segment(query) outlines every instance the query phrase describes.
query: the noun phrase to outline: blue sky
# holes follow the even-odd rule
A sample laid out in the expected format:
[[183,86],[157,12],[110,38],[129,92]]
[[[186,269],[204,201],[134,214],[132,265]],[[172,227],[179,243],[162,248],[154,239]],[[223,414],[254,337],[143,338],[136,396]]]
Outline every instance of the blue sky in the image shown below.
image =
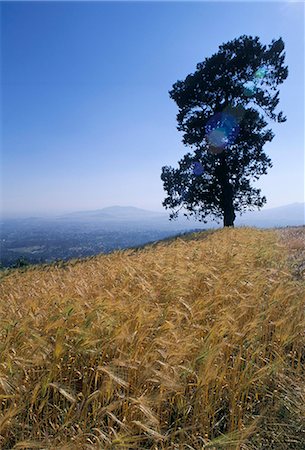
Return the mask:
[[1,84],[2,140],[1,144],[2,212],[3,216],[30,215],[96,209],[112,205],[131,205],[154,210],[163,210],[161,203],[165,196],[160,178],[162,165],[176,166],[188,149],[181,144],[182,135],[176,130],[176,104],[167,95],[173,83],[194,71],[196,64],[217,51],[219,45],[243,34],[259,36],[262,43],[269,44],[273,38],[283,37],[286,48],[286,62],[289,68],[289,77],[280,88],[280,107],[289,120],[282,124],[271,124],[276,137],[265,148],[273,163],[273,168],[256,183],[267,197],[269,207],[304,201],[304,4],[287,2],[57,2],[1,2]]

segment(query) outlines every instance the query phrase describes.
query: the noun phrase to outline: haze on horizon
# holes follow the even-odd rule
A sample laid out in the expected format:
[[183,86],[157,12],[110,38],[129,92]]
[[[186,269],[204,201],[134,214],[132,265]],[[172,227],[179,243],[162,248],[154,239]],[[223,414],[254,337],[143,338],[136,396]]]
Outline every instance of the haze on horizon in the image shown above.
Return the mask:
[[255,184],[267,198],[267,208],[304,201],[304,4],[288,2],[164,3],[124,3],[0,2],[2,55],[1,92],[2,99],[1,208],[3,216],[23,216],[66,213],[75,211],[101,209],[111,205],[134,206],[150,210],[167,212],[161,204],[165,196],[160,178],[162,165],[176,166],[178,160],[189,150],[181,144],[181,135],[176,128],[177,107],[167,94],[173,84],[195,70],[196,64],[217,51],[219,45],[243,34],[258,36],[263,44],[269,44],[273,38],[283,37],[289,74],[281,88],[279,108],[287,118],[287,122],[281,124],[269,123],[276,136],[265,148],[273,163],[273,168]]

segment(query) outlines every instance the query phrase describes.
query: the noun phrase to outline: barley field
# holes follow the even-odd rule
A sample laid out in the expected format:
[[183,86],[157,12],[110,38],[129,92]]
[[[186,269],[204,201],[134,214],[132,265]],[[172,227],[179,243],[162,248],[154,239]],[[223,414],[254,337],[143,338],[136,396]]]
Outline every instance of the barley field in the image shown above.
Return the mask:
[[285,230],[262,230],[246,227],[197,233],[187,238],[180,238],[135,250],[127,250],[66,263],[18,269],[2,274],[0,286],[0,405],[0,449],[227,449],[305,449],[305,319],[304,236],[304,228]]

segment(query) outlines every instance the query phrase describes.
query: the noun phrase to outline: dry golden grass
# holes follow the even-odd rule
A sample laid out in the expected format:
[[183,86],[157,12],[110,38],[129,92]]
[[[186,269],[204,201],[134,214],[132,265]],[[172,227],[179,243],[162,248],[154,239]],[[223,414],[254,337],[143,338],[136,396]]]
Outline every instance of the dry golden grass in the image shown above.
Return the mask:
[[304,449],[304,325],[304,282],[294,278],[287,263],[288,247],[283,244],[275,231],[242,228],[220,230],[208,236],[199,232],[194,240],[178,239],[170,243],[163,243],[137,251],[128,250],[63,265],[16,270],[2,278],[0,307],[1,325],[0,399],[1,403],[0,430],[0,448],[5,449],[197,449]]
[[289,252],[288,257],[288,261],[292,269],[294,276],[298,279],[305,280],[305,226],[300,227],[292,227],[284,228],[276,230],[280,238],[284,241],[287,248]]

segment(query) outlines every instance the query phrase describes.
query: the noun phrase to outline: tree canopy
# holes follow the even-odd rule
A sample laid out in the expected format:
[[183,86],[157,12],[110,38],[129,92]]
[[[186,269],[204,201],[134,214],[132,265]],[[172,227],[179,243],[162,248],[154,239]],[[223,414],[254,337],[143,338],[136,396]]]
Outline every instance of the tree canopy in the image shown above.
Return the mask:
[[167,166],[162,167],[161,179],[167,195],[162,204],[167,209],[171,209],[170,219],[176,218],[183,207],[187,217],[192,216],[206,223],[207,216],[217,220],[223,218],[224,226],[234,226],[235,213],[262,207],[266,202],[266,197],[261,195],[261,190],[251,185],[252,181],[267,173],[267,169],[272,166],[271,160],[264,151],[264,145],[275,137],[272,130],[266,127],[270,121],[282,122],[286,120],[282,111],[276,112],[279,101],[279,93],[278,86],[288,77],[288,68],[284,64],[285,56],[283,39],[274,40],[267,46],[261,44],[259,38],[244,35],[220,46],[218,52],[197,65],[194,73],[188,75],[184,81],[177,81],[168,93],[178,106],[177,129],[183,133],[182,143],[191,149],[178,163],[177,169]]

